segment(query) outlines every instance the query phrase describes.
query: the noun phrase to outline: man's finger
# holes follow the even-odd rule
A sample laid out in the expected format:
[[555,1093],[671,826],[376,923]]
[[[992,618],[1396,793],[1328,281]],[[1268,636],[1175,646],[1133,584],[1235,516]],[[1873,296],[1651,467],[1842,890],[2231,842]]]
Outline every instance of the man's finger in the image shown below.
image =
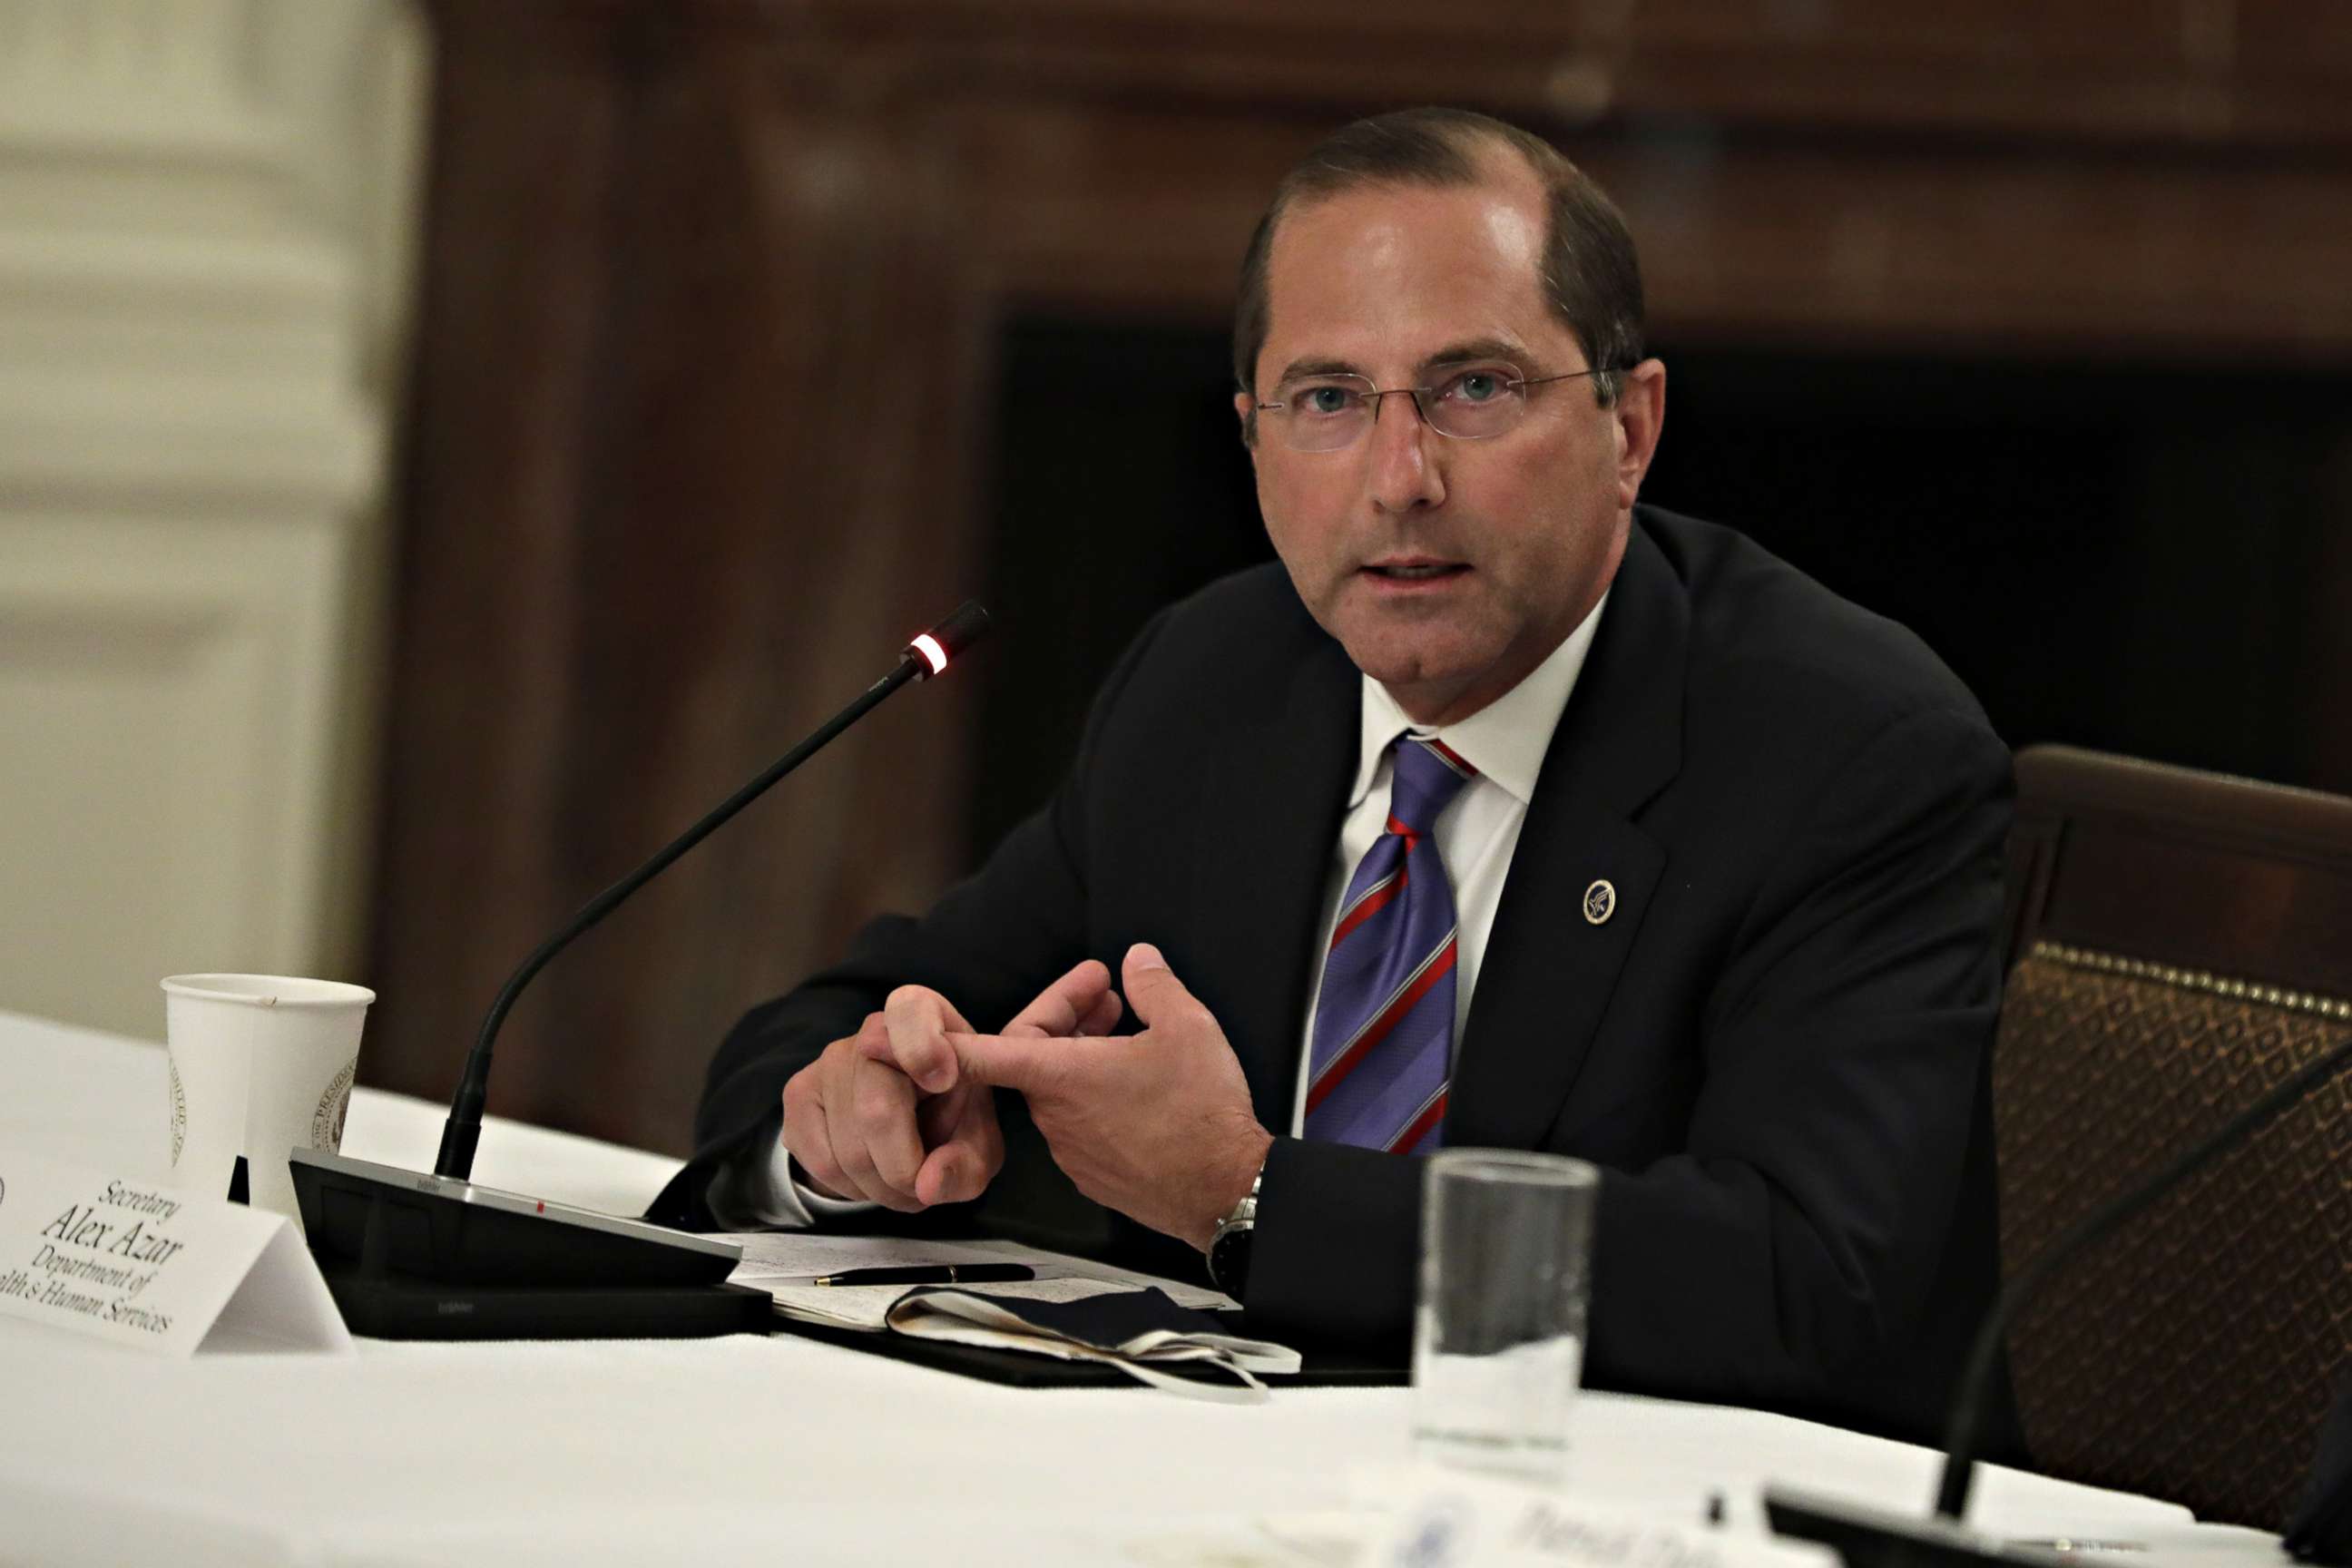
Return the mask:
[[804,1175],[826,1196],[836,1198],[849,1197],[855,1193],[835,1160],[826,1131],[821,1098],[813,1088],[795,1093],[795,1085],[788,1085],[783,1098],[784,1114],[782,1140]]
[[1098,1037],[1109,1035],[1124,1016],[1124,1006],[1117,991],[1107,988],[1095,1005],[1079,1022],[1074,1033],[1080,1036]]
[[824,1134],[838,1180],[822,1178],[823,1185],[846,1195],[875,1201],[904,1212],[920,1208],[910,1189],[924,1152],[914,1125],[915,1088],[893,1065],[868,1060],[854,1040],[835,1042],[819,1058],[818,1110],[824,1121]]
[[1173,973],[1162,954],[1150,943],[1138,943],[1129,948],[1123,963],[1124,987],[1138,1020],[1150,1028],[1164,1028],[1178,1021],[1186,1010],[1205,1013],[1205,1008]]
[[936,1094],[955,1088],[957,1065],[954,1053],[944,1041],[949,1030],[968,1031],[971,1026],[940,994],[925,987],[904,984],[890,993],[882,1016],[892,1053],[887,1059],[927,1093]]
[[1025,1093],[1035,1093],[1049,1089],[1066,1079],[1090,1046],[1086,1041],[1031,1036],[992,1036],[951,1032],[946,1038],[958,1056],[962,1080],[974,1084],[1004,1088]]
[[856,1122],[877,1176],[897,1192],[912,1196],[916,1176],[926,1156],[917,1125],[915,1099],[902,1075],[885,1064],[860,1062],[853,1100]]
[[857,1034],[850,1038],[856,1052],[866,1059],[896,1065],[895,1051],[891,1045],[883,1013],[877,1011],[866,1016]]
[[1003,1028],[1003,1035],[1064,1037],[1088,1032],[1085,1023],[1099,1013],[1104,997],[1116,1001],[1108,967],[1097,960],[1084,960],[1045,989]]
[[813,1172],[823,1187],[845,1198],[879,1203],[895,1210],[910,1211],[919,1207],[910,1194],[898,1191],[877,1176],[870,1149],[855,1120],[854,1113],[845,1107],[826,1107],[818,1111],[823,1122],[823,1139],[831,1157],[832,1173]]
[[964,1108],[950,1136],[932,1149],[917,1178],[916,1195],[926,1204],[965,1202],[979,1198],[1003,1162],[1003,1142],[992,1108],[992,1091],[976,1084],[967,1085],[973,1098]]

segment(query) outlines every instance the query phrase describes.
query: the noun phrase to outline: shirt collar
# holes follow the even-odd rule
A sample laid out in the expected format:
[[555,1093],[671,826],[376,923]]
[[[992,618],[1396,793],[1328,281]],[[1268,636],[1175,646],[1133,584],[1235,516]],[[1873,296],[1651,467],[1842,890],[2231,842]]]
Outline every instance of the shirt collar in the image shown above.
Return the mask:
[[1478,711],[1453,724],[1433,730],[1415,724],[1378,680],[1361,676],[1361,728],[1359,768],[1349,801],[1350,809],[1362,803],[1372,788],[1389,747],[1402,733],[1439,740],[1524,805],[1531,803],[1537,778],[1553,732],[1579,679],[1609,596],[1608,592],[1563,642],[1514,688]]

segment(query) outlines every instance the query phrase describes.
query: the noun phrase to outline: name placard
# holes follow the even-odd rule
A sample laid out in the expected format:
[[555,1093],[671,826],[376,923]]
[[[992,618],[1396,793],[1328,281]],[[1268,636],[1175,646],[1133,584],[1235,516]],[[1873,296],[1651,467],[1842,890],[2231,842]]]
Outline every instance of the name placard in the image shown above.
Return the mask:
[[1420,1468],[1411,1472],[1395,1511],[1365,1561],[1407,1568],[1837,1568],[1839,1558],[1822,1546],[1602,1506],[1568,1492]]
[[351,1338],[311,1257],[290,1220],[282,1215],[193,1194],[163,1184],[0,1149],[0,1312],[160,1353],[185,1357],[199,1351],[254,1350],[351,1352]]

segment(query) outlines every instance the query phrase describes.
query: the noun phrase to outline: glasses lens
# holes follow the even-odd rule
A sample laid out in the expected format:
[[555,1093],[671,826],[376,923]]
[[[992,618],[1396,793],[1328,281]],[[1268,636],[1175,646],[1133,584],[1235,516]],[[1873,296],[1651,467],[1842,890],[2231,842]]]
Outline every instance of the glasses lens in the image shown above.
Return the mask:
[[1277,389],[1276,401],[1284,405],[1279,412],[1288,445],[1295,449],[1310,451],[1331,450],[1351,444],[1371,422],[1372,384],[1360,377],[1323,376],[1286,383]]
[[1475,439],[1498,436],[1519,421],[1526,408],[1525,383],[1517,368],[1502,362],[1444,367],[1432,375],[1430,392],[1422,399],[1429,423],[1443,434],[1458,438]]

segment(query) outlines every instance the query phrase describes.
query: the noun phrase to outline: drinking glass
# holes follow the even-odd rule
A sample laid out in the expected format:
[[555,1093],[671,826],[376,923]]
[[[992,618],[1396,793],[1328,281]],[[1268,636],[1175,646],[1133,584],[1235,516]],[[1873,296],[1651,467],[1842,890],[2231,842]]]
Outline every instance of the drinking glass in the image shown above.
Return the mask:
[[1450,1148],[1427,1159],[1412,1377],[1412,1429],[1415,1458],[1557,1486],[1566,1478],[1569,1415],[1580,1374],[1589,1287],[1589,1261],[1599,1175],[1592,1165],[1560,1155],[1522,1152]]

